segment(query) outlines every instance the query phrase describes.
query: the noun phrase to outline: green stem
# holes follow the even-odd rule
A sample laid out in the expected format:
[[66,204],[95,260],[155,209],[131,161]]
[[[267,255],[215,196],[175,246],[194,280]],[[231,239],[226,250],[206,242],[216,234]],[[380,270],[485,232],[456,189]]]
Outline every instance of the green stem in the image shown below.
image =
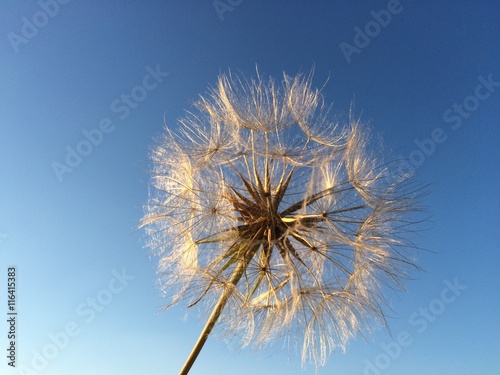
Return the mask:
[[[204,345],[213,328],[218,320],[234,289],[230,287],[225,289],[219,300],[214,308],[193,349],[180,372],[179,375],[185,375],[189,372],[197,357]],[[249,260],[245,259],[241,259],[229,281],[230,284],[236,286],[246,270]]]

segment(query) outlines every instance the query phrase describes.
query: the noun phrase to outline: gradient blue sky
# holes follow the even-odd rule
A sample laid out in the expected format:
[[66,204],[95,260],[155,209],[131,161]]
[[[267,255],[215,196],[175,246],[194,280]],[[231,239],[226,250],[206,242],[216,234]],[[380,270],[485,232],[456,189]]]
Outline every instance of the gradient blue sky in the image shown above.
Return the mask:
[[[420,253],[420,264],[425,270],[408,283],[408,292],[395,297],[389,323],[393,336],[382,330],[366,341],[360,338],[350,344],[347,354],[334,353],[319,374],[480,374],[500,374],[499,283],[500,237],[498,233],[500,113],[500,12],[499,1],[445,2],[401,0],[387,25],[377,29],[372,12],[388,8],[388,1],[353,2],[341,1],[241,1],[219,17],[211,1],[72,1],[44,11],[39,2],[4,0],[0,17],[0,322],[1,374],[99,375],[112,374],[177,374],[205,322],[177,307],[160,314],[163,302],[156,286],[155,262],[143,247],[142,233],[134,233],[147,198],[147,150],[166,122],[172,126],[194,99],[228,69],[251,76],[257,63],[262,75],[294,74],[315,67],[314,84],[320,86],[329,78],[324,93],[337,111],[344,114],[355,97],[356,110],[384,139],[386,146],[414,162],[420,182],[433,184],[424,202],[432,215],[431,228],[420,237],[418,245],[431,251]],[[237,350],[211,337],[190,373],[194,375],[233,374],[314,375],[313,366],[301,370],[299,357],[276,345],[268,351]],[[7,367],[7,301],[5,284],[8,265],[16,265],[18,275],[17,370]],[[85,137],[82,132],[96,128],[108,118],[111,122],[102,141],[60,182],[53,169],[53,162],[65,163],[68,145],[74,149]],[[374,37],[347,60],[340,47],[343,42],[353,46],[357,27],[362,30],[367,26]],[[121,107],[121,94],[147,95],[127,113]],[[156,82],[147,79],[148,92],[140,89],[149,67],[166,73]],[[440,142],[425,156],[416,144],[434,135]],[[130,276],[130,280],[114,281],[113,270]],[[63,348],[54,353],[51,338],[58,337]],[[406,337],[399,353],[394,343],[400,334]],[[467,287],[448,291],[446,281]],[[67,340],[56,334],[66,329],[74,335]],[[35,354],[45,352],[50,357],[45,364]],[[109,304],[91,307],[94,297]],[[394,350],[392,359],[384,352],[384,344]],[[26,22],[41,25],[33,31]]]

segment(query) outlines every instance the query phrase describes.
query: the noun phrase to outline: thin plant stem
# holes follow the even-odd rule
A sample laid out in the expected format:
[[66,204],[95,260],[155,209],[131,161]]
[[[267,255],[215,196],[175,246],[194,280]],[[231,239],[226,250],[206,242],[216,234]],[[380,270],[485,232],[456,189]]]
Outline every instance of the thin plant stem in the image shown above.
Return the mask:
[[180,375],[187,375],[204,345],[213,328],[217,322],[225,306],[234,290],[232,286],[236,286],[246,270],[248,263],[248,259],[242,259],[239,263],[234,271],[229,283],[231,287],[225,289],[213,310],[195,345],[192,350],[179,374]]

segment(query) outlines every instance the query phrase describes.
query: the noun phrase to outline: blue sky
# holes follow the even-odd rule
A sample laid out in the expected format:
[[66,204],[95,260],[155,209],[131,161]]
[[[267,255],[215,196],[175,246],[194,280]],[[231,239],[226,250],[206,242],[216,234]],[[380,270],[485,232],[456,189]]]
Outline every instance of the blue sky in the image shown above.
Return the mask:
[[[364,2],[220,0],[217,10],[212,1],[81,2],[3,1],[0,24],[0,346],[5,354],[7,346],[7,267],[17,268],[17,369],[10,368],[3,353],[0,363],[1,374],[177,374],[205,322],[180,307],[161,313],[163,301],[156,285],[155,262],[143,247],[142,232],[134,233],[148,195],[148,149],[165,122],[173,127],[186,108],[228,69],[251,76],[257,63],[262,74],[278,76],[315,69],[314,84],[321,87],[328,78],[323,94],[339,113],[345,113],[355,98],[355,111],[383,137],[385,146],[410,161],[421,182],[433,184],[424,202],[433,218],[418,242],[421,247],[420,264],[425,270],[408,283],[408,292],[392,298],[391,333],[378,331],[366,342],[360,338],[350,344],[347,354],[334,353],[319,374],[500,374],[499,278],[498,211],[500,119],[500,10],[495,0],[464,3],[401,0]],[[239,350],[211,337],[190,374],[315,374],[312,365],[301,370],[299,357],[275,345],[269,351]]]

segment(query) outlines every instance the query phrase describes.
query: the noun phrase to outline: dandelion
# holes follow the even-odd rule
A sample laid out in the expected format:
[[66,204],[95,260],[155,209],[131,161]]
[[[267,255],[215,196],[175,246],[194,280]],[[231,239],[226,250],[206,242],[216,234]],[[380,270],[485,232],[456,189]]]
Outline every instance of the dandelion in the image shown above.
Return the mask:
[[369,128],[351,115],[345,127],[334,121],[320,91],[311,87],[312,75],[284,76],[281,84],[272,79],[263,80],[257,71],[257,78],[250,80],[230,75],[221,75],[216,86],[195,104],[195,109],[180,120],[177,133],[167,128],[151,153],[153,165],[150,197],[141,225],[147,229],[148,245],[159,258],[159,283],[170,300],[166,308],[183,301],[190,307],[203,303],[211,312],[199,339],[180,374],[187,374],[215,325],[224,333],[238,338],[242,344],[264,345],[280,338],[300,343],[303,363],[310,361],[319,366],[324,365],[328,355],[336,348],[344,350],[349,340],[385,322],[383,287],[403,289],[402,281],[415,266],[412,245],[405,236],[418,200],[418,191],[410,188],[409,176],[396,169],[381,156],[368,150]]

